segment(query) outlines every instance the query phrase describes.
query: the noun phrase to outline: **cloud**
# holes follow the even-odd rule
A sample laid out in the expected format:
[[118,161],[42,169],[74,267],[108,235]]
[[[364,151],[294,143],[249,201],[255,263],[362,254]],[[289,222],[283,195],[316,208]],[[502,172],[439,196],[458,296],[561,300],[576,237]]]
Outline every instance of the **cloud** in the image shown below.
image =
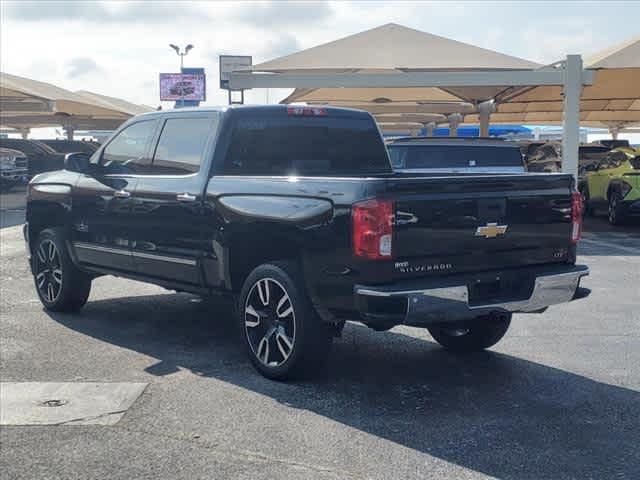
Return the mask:
[[101,71],[100,66],[92,59],[88,57],[76,57],[67,62],[66,67],[66,76],[69,78],[74,78],[82,76],[87,74]]
[[267,60],[269,60],[297,52],[301,49],[299,41],[295,36],[288,34],[284,34],[271,41],[265,42],[260,56]]
[[576,21],[571,21],[559,29],[549,28],[545,30],[538,27],[531,27],[523,29],[520,33],[525,49],[525,57],[545,64],[551,63],[559,60],[563,60],[567,54],[578,53],[585,55],[597,49],[596,40],[594,34],[594,30],[587,22],[583,23]]
[[297,24],[301,25],[310,23],[317,24],[327,20],[333,13],[332,9],[327,1],[288,1],[286,2],[274,1],[251,4],[243,4],[243,8],[234,15],[236,20],[249,24],[256,27],[270,29],[276,26],[280,26]]
[[161,2],[130,2],[121,4],[117,3],[61,0],[52,0],[50,1],[23,1],[4,4],[3,13],[8,19],[31,22],[74,21],[109,23],[172,23],[177,20],[204,21],[210,20],[205,12],[189,3],[183,2],[173,4]]

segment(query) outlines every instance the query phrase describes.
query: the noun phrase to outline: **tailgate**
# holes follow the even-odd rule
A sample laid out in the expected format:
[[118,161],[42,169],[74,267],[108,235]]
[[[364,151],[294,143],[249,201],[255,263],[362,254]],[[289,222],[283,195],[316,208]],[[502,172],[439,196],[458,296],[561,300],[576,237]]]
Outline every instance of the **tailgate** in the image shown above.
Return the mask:
[[395,202],[396,212],[393,245],[395,272],[406,274],[454,273],[568,261],[570,257],[572,176],[560,174],[488,176],[460,176],[429,178],[398,178],[388,182],[387,193]]

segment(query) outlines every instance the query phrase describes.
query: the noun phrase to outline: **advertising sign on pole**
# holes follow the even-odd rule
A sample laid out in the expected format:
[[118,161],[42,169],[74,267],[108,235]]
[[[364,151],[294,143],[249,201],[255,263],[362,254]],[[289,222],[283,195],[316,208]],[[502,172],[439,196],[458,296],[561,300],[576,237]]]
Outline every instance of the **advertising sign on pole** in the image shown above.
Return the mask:
[[205,73],[194,74],[190,73],[160,73],[159,77],[160,81],[160,101],[176,101],[180,100],[199,101],[206,101],[206,90]]
[[243,69],[252,66],[252,56],[246,56],[220,55],[219,59],[220,81],[220,88],[223,89],[229,90],[229,74],[234,71]]

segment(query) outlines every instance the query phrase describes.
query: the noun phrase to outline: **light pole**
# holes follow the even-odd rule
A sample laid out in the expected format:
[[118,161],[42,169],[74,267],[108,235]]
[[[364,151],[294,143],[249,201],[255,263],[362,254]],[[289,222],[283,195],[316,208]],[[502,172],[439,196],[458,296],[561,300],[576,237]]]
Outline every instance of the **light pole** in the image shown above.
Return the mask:
[[181,106],[184,107],[184,92],[183,73],[184,58],[194,46],[192,44],[188,44],[182,52],[177,45],[173,44],[168,44],[176,53],[176,54],[180,56],[180,84],[181,102]]

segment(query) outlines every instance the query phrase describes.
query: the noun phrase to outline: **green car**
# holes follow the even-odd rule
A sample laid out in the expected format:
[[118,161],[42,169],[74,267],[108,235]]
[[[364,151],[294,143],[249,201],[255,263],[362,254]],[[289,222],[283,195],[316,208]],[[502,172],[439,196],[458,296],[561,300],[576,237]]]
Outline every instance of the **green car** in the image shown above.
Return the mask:
[[593,214],[596,209],[608,207],[608,221],[614,225],[619,225],[632,216],[640,217],[640,148],[633,148],[621,147],[611,151],[595,165],[589,165],[585,176],[579,188],[584,197],[586,214]]

